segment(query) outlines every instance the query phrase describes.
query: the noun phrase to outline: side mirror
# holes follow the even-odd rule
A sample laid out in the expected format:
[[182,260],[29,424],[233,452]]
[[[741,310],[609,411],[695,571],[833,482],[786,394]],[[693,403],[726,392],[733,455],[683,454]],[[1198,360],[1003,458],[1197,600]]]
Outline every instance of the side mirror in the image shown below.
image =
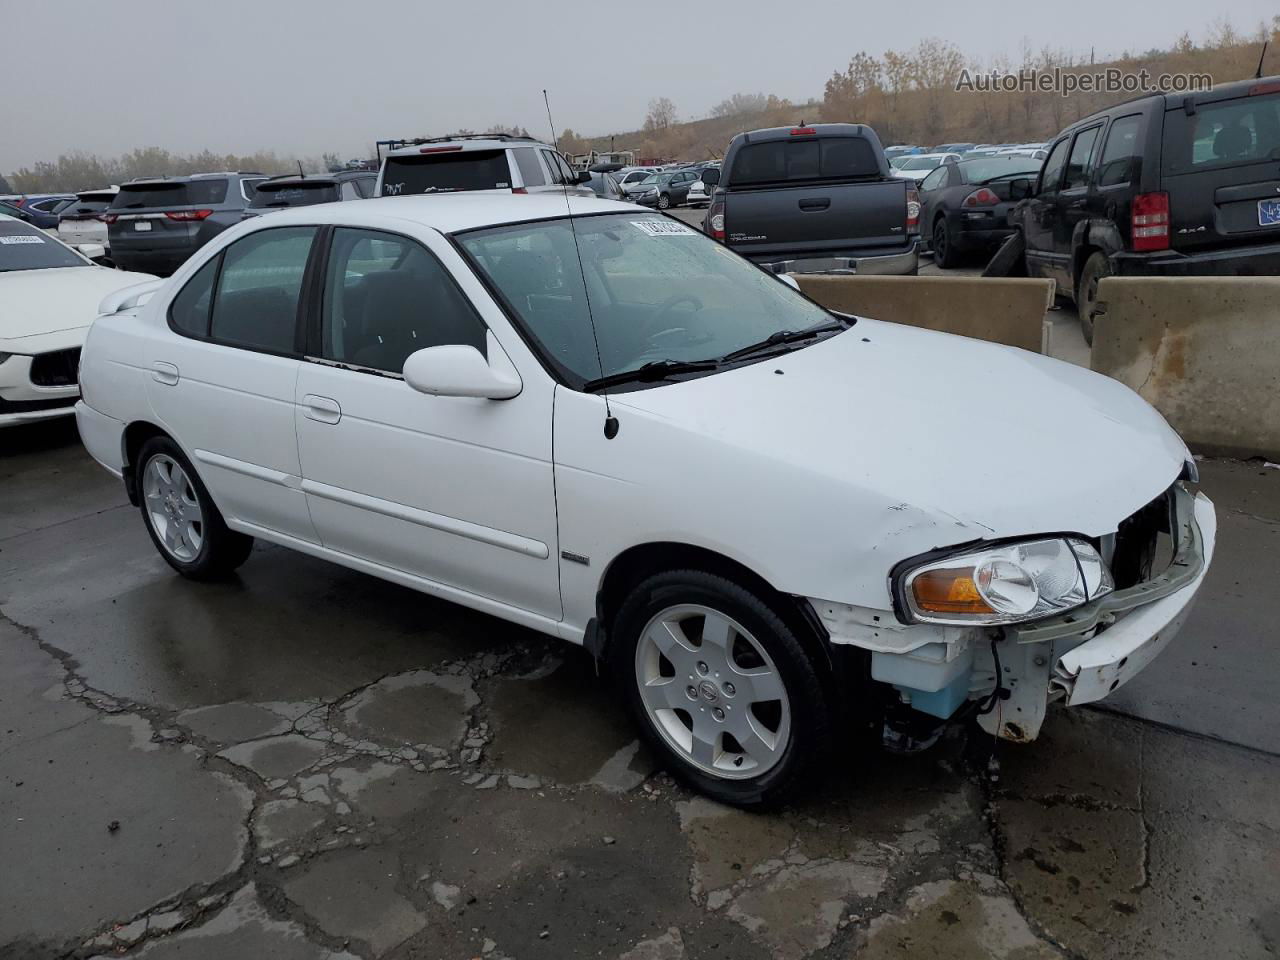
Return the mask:
[[714,186],[719,183],[721,171],[716,168],[704,168],[701,172],[701,179],[703,183],[709,186]]
[[592,178],[590,171],[578,171],[575,175],[575,183],[580,184],[585,184],[590,182]]
[[75,249],[83,256],[91,261],[95,261],[106,257],[106,249],[104,245],[100,244],[87,243],[76,245]]
[[435,396],[483,398],[497,400],[511,399],[521,392],[522,384],[516,371],[500,348],[490,338],[490,354],[501,363],[492,366],[475,347],[466,345],[445,345],[425,348],[412,353],[404,362],[403,375],[408,386],[422,393]]
[[1009,195],[1010,201],[1017,201],[1025,199],[1034,194],[1034,186],[1032,182],[1029,178],[1018,178],[1010,181],[1009,190]]
[[798,292],[801,292],[801,288],[795,277],[790,274],[782,274],[777,276],[781,282],[791,287]]

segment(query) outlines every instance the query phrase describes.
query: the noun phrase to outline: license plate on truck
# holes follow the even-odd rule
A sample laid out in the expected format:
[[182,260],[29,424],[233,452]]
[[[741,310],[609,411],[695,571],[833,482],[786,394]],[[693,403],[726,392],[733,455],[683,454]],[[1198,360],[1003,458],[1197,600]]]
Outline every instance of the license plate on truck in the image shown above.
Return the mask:
[[144,220],[135,221],[134,228],[136,232],[143,232],[152,230],[152,225],[150,221]]
[[1258,201],[1258,221],[1260,226],[1275,226],[1280,225],[1280,199],[1264,199]]

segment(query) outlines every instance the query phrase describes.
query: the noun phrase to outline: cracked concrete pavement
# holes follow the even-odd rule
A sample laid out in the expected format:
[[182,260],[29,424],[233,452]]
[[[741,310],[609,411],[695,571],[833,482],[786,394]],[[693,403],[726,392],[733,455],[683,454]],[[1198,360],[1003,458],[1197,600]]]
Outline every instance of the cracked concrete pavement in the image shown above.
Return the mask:
[[91,463],[67,424],[6,433],[0,466],[0,702],[0,957],[544,958],[1008,958],[1271,957],[1280,943],[1280,763],[1275,721],[1274,578],[1280,567],[1280,472],[1254,464],[1204,463],[1205,483],[1223,518],[1218,565],[1184,636],[1105,710],[1053,711],[1039,743],[992,748],[989,740],[952,736],[927,755],[854,757],[787,810],[765,816],[727,808],[685,791],[656,769],[586,656],[565,644],[319,561],[261,544],[235,580],[210,586],[181,581],[156,554],[117,483]]

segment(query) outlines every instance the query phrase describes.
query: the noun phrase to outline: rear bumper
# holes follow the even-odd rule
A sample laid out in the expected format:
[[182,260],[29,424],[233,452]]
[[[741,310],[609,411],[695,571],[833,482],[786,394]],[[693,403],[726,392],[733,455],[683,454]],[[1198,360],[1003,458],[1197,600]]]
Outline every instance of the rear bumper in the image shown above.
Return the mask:
[[174,250],[152,250],[121,248],[117,246],[112,251],[112,260],[118,269],[164,276],[171,275],[184,263],[197,248]]
[[106,469],[118,477],[122,475],[123,463],[123,440],[124,424],[99,412],[81,400],[74,407],[79,434],[86,449],[93,458]]
[[1142,253],[1123,251],[1112,255],[1111,260],[1115,274],[1122,276],[1269,276],[1280,275],[1280,242],[1223,248],[1188,254],[1169,251]]
[[1008,204],[1001,204],[991,210],[983,211],[953,211],[946,215],[954,243],[958,246],[966,248],[997,246],[1015,231],[1008,223]]
[[770,256],[753,255],[740,249],[736,250],[763,268],[775,273],[881,275],[915,275],[919,269],[918,241],[913,240],[909,246],[891,251],[852,251],[810,256],[798,256],[780,259],[776,255]]

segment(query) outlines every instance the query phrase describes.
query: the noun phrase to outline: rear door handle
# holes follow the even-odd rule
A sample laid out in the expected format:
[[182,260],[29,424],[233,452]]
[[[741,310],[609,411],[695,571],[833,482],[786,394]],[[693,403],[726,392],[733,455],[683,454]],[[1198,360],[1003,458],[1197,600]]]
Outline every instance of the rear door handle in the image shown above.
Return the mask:
[[340,405],[333,399],[321,396],[308,394],[303,397],[304,412],[307,417],[316,421],[328,424],[336,424],[340,421],[342,413]]
[[830,198],[810,198],[799,200],[799,209],[809,211],[825,210],[830,207]]
[[168,362],[158,361],[152,363],[152,376],[155,381],[162,384],[171,386],[178,384],[180,378],[179,374],[179,370],[177,366]]

